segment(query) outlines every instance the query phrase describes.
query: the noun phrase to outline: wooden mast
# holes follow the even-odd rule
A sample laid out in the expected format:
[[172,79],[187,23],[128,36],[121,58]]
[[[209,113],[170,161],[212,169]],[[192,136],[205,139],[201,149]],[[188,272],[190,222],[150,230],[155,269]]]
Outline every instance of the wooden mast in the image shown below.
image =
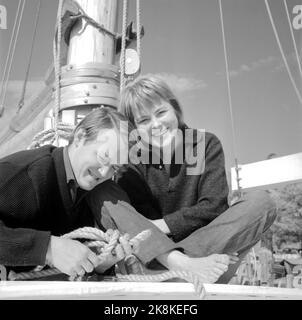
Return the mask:
[[[119,68],[114,65],[115,57],[115,39],[109,35],[100,31],[82,19],[72,27],[67,56],[62,62],[61,103],[59,118],[62,121],[74,124],[89,112],[94,105],[108,105],[116,107],[118,102],[119,88]],[[49,128],[52,124],[47,114],[54,107],[53,90],[53,66],[51,66],[45,77],[45,85],[39,93],[24,105],[21,111],[13,118],[8,127],[0,136],[0,157],[26,148],[30,143],[34,135],[41,130]],[[75,0],[90,17],[107,30],[113,33],[117,32],[117,21],[119,8],[118,0]]]
[[[95,29],[92,25],[88,25],[85,23],[78,24],[74,27],[71,33],[70,46],[69,48],[67,64],[83,64],[91,62],[110,64],[114,64],[115,52],[115,43],[113,37],[104,33],[102,33]],[[77,1],[89,16],[96,21],[106,29],[112,32],[116,32],[117,26],[117,0],[102,0],[98,1],[84,0],[77,0]]]
[[119,94],[119,68],[114,65],[115,57],[115,46],[116,40],[114,36],[117,32],[118,4],[118,0],[75,0],[88,16],[108,32],[99,30],[85,19],[80,19],[73,28],[71,32],[66,64],[62,69],[61,86],[61,120],[71,124],[75,124],[82,118],[96,105],[105,105],[117,107]]

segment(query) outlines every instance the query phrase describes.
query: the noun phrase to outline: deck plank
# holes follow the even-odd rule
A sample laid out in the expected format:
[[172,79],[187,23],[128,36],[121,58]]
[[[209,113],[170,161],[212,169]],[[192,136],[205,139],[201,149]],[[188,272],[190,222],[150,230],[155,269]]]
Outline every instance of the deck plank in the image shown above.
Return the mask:
[[[195,293],[193,285],[189,283],[171,283],[173,282],[161,283],[127,282],[80,282],[38,281],[26,282],[22,281],[18,282],[2,281],[0,284],[0,300],[11,299],[20,299],[24,300],[31,299],[45,300],[52,299],[78,299],[83,300],[87,299],[96,300],[160,300],[164,299],[179,300],[195,300],[199,299]],[[274,300],[278,299],[287,300],[302,300],[302,289],[296,289],[247,286],[231,285],[209,284],[205,284],[205,300]]]

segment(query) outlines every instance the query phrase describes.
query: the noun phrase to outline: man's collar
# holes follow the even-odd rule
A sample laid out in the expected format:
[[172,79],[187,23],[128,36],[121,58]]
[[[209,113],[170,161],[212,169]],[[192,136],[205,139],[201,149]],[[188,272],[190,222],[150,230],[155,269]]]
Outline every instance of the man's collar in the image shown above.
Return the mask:
[[68,152],[68,148],[67,146],[63,148],[63,158],[66,175],[66,180],[67,184],[71,181],[77,182],[76,181],[73,170],[71,164]]

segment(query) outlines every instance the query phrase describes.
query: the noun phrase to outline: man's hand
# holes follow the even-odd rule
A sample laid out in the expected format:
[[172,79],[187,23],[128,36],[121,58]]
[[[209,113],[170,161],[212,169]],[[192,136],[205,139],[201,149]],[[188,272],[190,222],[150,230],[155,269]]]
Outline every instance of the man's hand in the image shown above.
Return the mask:
[[97,267],[99,263],[99,259],[89,248],[78,241],[74,240],[51,236],[46,257],[46,263],[58,269],[62,272],[71,276],[83,276],[86,272],[88,273],[93,271],[95,267]]
[[172,232],[170,230],[164,219],[152,220],[149,219],[150,223],[151,222],[159,229],[164,233],[168,235],[169,234]]

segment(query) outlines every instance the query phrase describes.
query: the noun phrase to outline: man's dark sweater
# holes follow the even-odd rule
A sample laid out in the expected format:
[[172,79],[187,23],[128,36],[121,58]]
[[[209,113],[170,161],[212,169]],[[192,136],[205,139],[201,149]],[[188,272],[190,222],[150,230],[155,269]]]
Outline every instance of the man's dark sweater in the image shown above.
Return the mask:
[[[189,175],[187,169],[190,167],[186,161],[182,164],[176,164],[172,162],[169,175],[163,164],[152,164],[146,165],[140,164],[129,169],[118,182],[121,187],[126,191],[130,199],[131,203],[137,211],[149,219],[164,219],[170,229],[172,237],[174,241],[180,241],[189,235],[194,231],[208,224],[228,208],[228,187],[225,170],[224,155],[221,143],[216,136],[208,132],[199,139],[196,139],[196,130],[194,130],[194,136],[193,151],[196,156],[198,143],[204,143],[204,153],[202,157],[205,155],[204,170],[200,170],[197,174]],[[184,150],[191,147],[188,145],[184,145]]]
[[89,207],[84,199],[86,191],[80,190],[81,195],[75,203],[72,201],[66,180],[66,175],[63,158],[63,148],[56,148],[52,146],[47,146],[33,150],[23,151],[11,155],[0,160],[0,264],[8,266],[29,266],[44,265],[47,250],[51,234],[58,236],[62,235],[84,225],[92,224],[92,217]]

